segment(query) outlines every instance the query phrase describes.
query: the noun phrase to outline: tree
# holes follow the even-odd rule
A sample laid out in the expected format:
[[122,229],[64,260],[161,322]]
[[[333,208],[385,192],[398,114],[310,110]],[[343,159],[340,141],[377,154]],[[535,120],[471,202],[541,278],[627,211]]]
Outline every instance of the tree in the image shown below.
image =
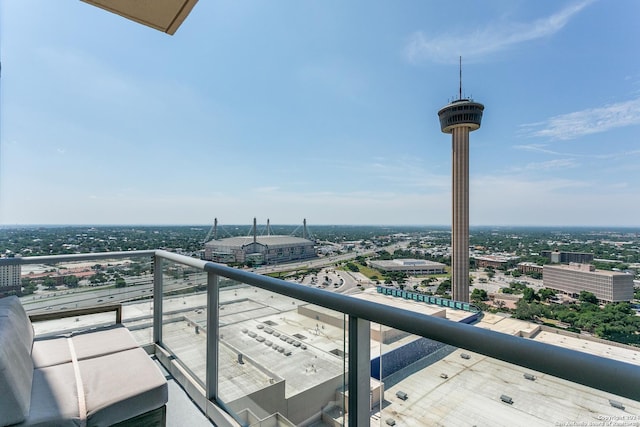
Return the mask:
[[471,300],[472,300],[476,302],[482,301],[486,301],[488,300],[488,296],[487,291],[483,289],[475,288],[471,294]]
[[520,299],[516,304],[516,308],[514,312],[514,317],[518,319],[525,320],[533,320],[537,317],[544,316],[544,306],[540,305],[539,303],[535,302],[530,303],[525,301],[524,299]]
[[115,287],[118,288],[126,287],[126,281],[122,277],[118,277],[115,282]]
[[598,300],[596,296],[592,293],[587,291],[581,291],[578,298],[580,302],[587,303],[595,304],[597,305],[598,304]]
[[523,299],[527,302],[532,302],[535,300],[539,300],[540,298],[535,292],[532,288],[531,288],[526,287],[523,291]]
[[444,281],[439,284],[435,293],[442,296],[446,295],[448,291],[451,291],[451,280],[449,279],[445,279]]
[[359,267],[355,264],[351,262],[347,262],[346,266],[347,268],[348,269],[353,272],[359,272]]
[[31,279],[27,278],[23,278],[21,281],[22,289],[22,294],[25,295],[29,295],[34,293],[37,288],[37,285]]
[[555,291],[552,290],[547,288],[543,288],[538,291],[538,295],[542,301],[546,301],[555,296]]
[[77,276],[73,275],[68,275],[70,276],[64,276],[63,281],[64,284],[69,288],[77,288],[79,285],[79,279]]
[[544,278],[543,277],[542,273],[538,272],[532,272],[528,274],[531,278],[540,280],[540,279]]
[[48,290],[55,290],[56,288],[56,280],[49,276],[48,276],[44,279],[43,284]]
[[495,271],[492,269],[485,269],[488,278],[491,279],[495,276]]
[[94,284],[103,283],[107,281],[106,275],[104,273],[98,272],[90,277],[89,280],[92,284]]

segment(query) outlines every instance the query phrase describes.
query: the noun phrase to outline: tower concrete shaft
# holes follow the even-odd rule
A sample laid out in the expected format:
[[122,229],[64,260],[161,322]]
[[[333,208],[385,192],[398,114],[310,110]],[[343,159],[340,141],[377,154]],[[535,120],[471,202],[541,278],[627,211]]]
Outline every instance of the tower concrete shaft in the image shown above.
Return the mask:
[[452,236],[451,269],[452,299],[458,301],[469,302],[469,127],[455,127],[452,133]]
[[452,298],[457,301],[469,302],[469,132],[480,128],[484,105],[465,99],[459,99],[442,108],[438,113],[442,132],[452,134],[452,239],[451,266]]

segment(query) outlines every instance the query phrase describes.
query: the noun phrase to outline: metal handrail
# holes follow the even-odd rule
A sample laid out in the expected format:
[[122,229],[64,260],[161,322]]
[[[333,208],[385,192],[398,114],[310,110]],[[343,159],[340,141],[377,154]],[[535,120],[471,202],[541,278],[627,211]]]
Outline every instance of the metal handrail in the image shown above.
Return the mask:
[[0,259],[0,265],[35,264],[103,259],[154,256],[204,271],[346,314],[350,317],[364,319],[517,365],[634,400],[640,401],[640,367],[627,363],[527,339],[430,316],[370,301],[299,285],[282,280],[245,271],[161,250],[62,255]]
[[310,287],[302,286],[282,280],[229,267],[225,265],[193,259],[176,254],[159,250],[155,254],[162,258],[213,273],[223,277],[330,309],[355,317],[364,319],[457,347],[560,378],[638,401],[640,401],[640,367],[627,363],[560,347],[549,344],[485,329],[382,304]]
[[18,265],[41,264],[49,264],[65,262],[83,261],[87,261],[105,259],[115,259],[139,257],[150,257],[154,255],[157,250],[138,250],[136,251],[127,251],[105,252],[96,253],[74,254],[68,254],[26,257],[22,257],[0,258],[0,266],[5,265]]

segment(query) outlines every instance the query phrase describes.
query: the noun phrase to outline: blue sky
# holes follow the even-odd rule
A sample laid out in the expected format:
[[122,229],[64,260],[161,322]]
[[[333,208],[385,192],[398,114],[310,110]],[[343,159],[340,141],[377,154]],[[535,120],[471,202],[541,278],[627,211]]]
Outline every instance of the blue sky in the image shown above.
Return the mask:
[[472,225],[575,225],[640,226],[640,54],[640,2],[635,0],[599,1],[528,1],[502,0],[442,2],[296,1],[262,2],[201,0],[173,37],[77,1],[0,1],[0,57],[2,64],[0,107],[0,224],[207,224],[217,217],[222,224],[250,223],[254,215],[261,223],[292,224],[306,218],[310,224],[450,224],[451,136],[441,133],[436,112],[458,93],[458,56],[463,55],[463,93],[486,105],[482,127],[470,135],[470,221]]

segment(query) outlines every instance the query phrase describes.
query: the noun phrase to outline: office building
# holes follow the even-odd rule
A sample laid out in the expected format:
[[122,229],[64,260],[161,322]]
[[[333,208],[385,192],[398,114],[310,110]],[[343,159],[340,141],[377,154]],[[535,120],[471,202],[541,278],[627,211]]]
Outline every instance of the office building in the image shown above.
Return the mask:
[[573,263],[568,265],[545,265],[543,269],[543,283],[545,287],[576,297],[583,291],[587,291],[592,293],[602,302],[632,301],[634,292],[633,275],[616,271],[596,270],[594,266],[587,264],[581,264]]
[[581,263],[586,264],[591,263],[594,259],[593,253],[565,252],[556,250],[554,251],[541,251],[541,255],[548,258],[551,263],[560,263],[564,264],[573,263]]
[[0,267],[0,297],[12,294],[15,294],[19,295],[21,292],[21,265],[4,265]]

